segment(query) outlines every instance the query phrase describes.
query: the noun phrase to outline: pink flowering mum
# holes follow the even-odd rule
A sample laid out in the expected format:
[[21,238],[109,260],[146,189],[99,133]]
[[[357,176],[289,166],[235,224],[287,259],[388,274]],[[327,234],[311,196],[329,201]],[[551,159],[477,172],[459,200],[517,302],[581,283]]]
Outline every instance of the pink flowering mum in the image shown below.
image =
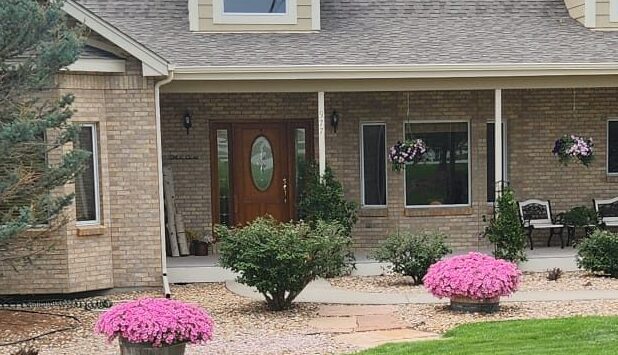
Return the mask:
[[214,323],[211,317],[203,310],[197,306],[183,303],[179,301],[160,298],[146,298],[117,305],[101,315],[95,326],[95,332],[105,335],[110,342],[119,336],[131,343],[149,343],[155,346],[169,345],[184,342],[189,342],[195,344],[203,344],[212,338],[214,327]]
[[431,266],[423,280],[426,289],[435,296],[441,298],[464,297],[480,300],[489,299],[501,296],[509,296],[517,290],[520,282],[521,272],[514,263],[496,259],[490,256],[480,253],[473,252],[466,255],[456,256],[436,263]]

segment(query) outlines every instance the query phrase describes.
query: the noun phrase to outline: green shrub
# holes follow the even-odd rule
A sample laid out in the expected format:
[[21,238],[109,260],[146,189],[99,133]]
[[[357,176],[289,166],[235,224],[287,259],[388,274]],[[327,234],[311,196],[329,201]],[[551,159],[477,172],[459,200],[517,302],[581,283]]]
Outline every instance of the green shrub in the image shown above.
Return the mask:
[[238,281],[246,285],[255,287],[265,297],[268,308],[272,310],[282,310],[290,308],[293,301],[308,283],[319,277],[338,272],[346,266],[349,238],[345,237],[344,229],[336,223],[317,222],[311,227],[305,223],[280,223],[269,217],[257,219],[245,227],[233,229],[223,226],[216,227],[220,242],[221,257],[220,262],[222,266],[240,274]]
[[341,184],[335,177],[331,169],[327,167],[322,180],[320,177],[319,170],[315,162],[309,162],[303,166],[300,190],[299,207],[299,218],[312,224],[320,220],[328,222],[337,222],[344,228],[346,235],[351,236],[352,228],[357,220],[357,208],[356,204],[345,199],[343,188]]
[[495,204],[496,212],[494,217],[487,228],[485,234],[495,247],[494,254],[496,258],[507,260],[512,262],[525,261],[527,260],[525,252],[526,244],[526,238],[520,218],[517,204],[512,189],[505,187],[500,197],[498,197]]
[[423,232],[419,234],[413,234],[408,232],[392,234],[371,256],[381,262],[388,262],[392,263],[391,269],[396,273],[411,276],[415,285],[421,284],[422,280],[430,266],[452,251],[445,243],[445,235],[435,232]]
[[602,273],[618,279],[618,234],[613,233],[606,231],[596,230],[590,237],[583,240],[578,246],[578,251],[577,264],[579,268],[592,272],[597,272]]
[[599,220],[597,212],[594,209],[583,206],[579,206],[573,208],[566,212],[562,214],[562,223],[569,225],[579,226],[581,227],[591,225],[597,225]]

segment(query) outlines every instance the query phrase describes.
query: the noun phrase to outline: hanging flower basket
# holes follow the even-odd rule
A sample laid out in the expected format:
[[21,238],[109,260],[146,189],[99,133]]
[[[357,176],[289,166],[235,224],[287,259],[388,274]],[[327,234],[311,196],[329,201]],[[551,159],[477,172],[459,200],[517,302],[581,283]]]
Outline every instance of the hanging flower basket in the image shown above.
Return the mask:
[[405,168],[406,164],[411,163],[415,163],[421,160],[427,151],[427,147],[423,140],[417,139],[404,142],[400,141],[389,149],[389,159],[392,165],[392,171],[399,172]]
[[556,141],[552,153],[558,157],[560,163],[566,166],[570,162],[573,160],[579,160],[584,166],[588,167],[593,160],[593,146],[592,138],[587,139],[573,135],[564,135]]

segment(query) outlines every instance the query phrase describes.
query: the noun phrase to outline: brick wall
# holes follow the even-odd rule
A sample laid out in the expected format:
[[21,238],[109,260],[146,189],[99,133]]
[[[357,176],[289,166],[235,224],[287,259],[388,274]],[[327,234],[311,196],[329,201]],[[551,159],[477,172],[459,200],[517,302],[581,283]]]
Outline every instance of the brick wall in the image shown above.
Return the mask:
[[[0,277],[3,287],[2,294],[24,293],[67,293],[118,287],[157,286],[161,284],[161,265],[155,118],[154,95],[154,79],[142,78],[140,62],[131,59],[127,64],[127,75],[112,74],[104,75],[77,73],[58,75],[56,94],[74,93],[76,99],[73,106],[77,111],[72,119],[76,122],[95,123],[98,131],[100,159],[101,226],[76,227],[74,207],[68,208],[66,213],[72,220],[54,234],[51,241],[41,241],[47,245],[52,245],[52,250],[34,259],[32,266],[27,266],[18,272],[4,271]],[[74,191],[74,184],[69,184],[63,190],[68,193]]]
[[[348,198],[360,204],[359,130],[361,122],[385,122],[387,126],[387,142],[390,146],[403,138],[403,122],[425,120],[462,120],[470,122],[471,186],[471,203],[470,207],[417,209],[404,209],[404,175],[387,171],[388,208],[381,210],[361,210],[359,221],[354,230],[355,245],[359,248],[372,248],[397,229],[424,230],[439,230],[450,236],[449,243],[458,249],[488,248],[487,242],[478,236],[484,227],[483,216],[491,217],[491,208],[487,202],[486,181],[486,123],[493,120],[493,91],[430,91],[426,92],[390,92],[326,93],[327,117],[334,108],[343,115],[336,135],[327,123],[327,161],[343,184]],[[618,89],[564,89],[560,90],[508,90],[503,93],[504,118],[507,123],[508,155],[508,176],[520,199],[533,198],[551,199],[556,213],[580,204],[591,206],[592,197],[611,197],[618,194],[618,185],[605,175],[605,139],[606,119],[618,113]],[[211,224],[208,125],[209,120],[223,120],[227,121],[308,118],[316,121],[316,93],[268,94],[166,94],[162,96],[164,158],[174,169],[180,211],[185,215],[190,229],[209,229]],[[596,142],[597,159],[589,169],[576,165],[567,168],[560,166],[551,154],[554,139],[566,133],[575,133],[593,137]],[[182,126],[181,119],[186,110],[192,112],[194,127],[188,137]],[[197,156],[199,160],[170,160],[173,155]],[[536,236],[537,241],[546,240],[544,233]]]

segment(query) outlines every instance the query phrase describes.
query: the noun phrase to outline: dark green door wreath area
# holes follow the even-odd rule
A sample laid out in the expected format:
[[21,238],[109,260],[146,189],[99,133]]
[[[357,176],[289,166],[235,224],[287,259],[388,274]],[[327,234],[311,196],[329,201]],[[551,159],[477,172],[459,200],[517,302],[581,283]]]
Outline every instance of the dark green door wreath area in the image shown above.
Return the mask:
[[544,320],[527,320],[477,323],[460,326],[446,333],[445,338],[441,340],[410,343],[389,344],[359,353],[363,355],[372,355],[385,354],[394,355],[413,354],[417,355],[426,354],[455,354],[459,355],[508,354],[558,354],[562,355],[571,354],[585,355],[590,354],[618,354],[618,317],[576,317]]

